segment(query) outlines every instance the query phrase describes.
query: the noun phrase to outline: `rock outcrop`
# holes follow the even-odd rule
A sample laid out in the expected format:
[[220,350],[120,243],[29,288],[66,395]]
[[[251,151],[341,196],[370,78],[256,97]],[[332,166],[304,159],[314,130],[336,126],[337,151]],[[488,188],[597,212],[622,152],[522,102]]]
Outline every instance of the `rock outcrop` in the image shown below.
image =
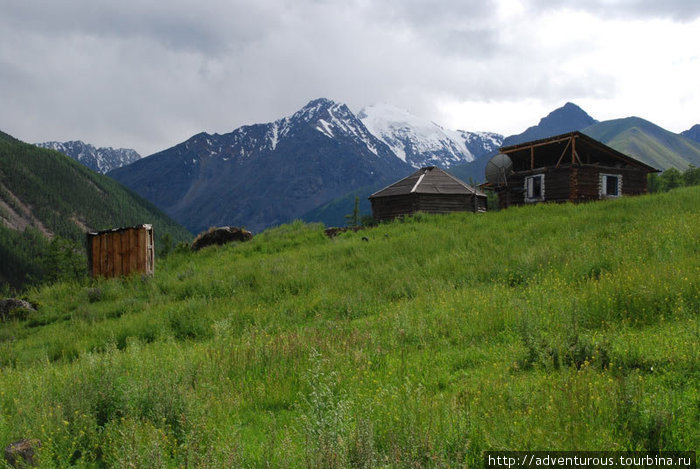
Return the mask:
[[221,245],[235,241],[242,242],[251,240],[254,234],[242,228],[227,226],[225,227],[213,227],[206,231],[199,234],[192,243],[191,248],[193,251],[197,251],[205,247],[213,245]]

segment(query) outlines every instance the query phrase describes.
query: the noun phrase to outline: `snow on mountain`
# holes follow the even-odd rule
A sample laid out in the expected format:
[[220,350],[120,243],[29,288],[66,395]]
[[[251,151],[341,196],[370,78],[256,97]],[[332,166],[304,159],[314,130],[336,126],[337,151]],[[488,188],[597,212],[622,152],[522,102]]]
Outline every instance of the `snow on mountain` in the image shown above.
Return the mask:
[[66,155],[79,162],[96,172],[104,174],[112,170],[132,163],[142,158],[135,150],[122,148],[115,149],[111,147],[105,147],[97,148],[92,145],[79,141],[60,142],[50,141],[51,142],[37,143],[34,146],[55,150]]
[[476,159],[483,157],[481,156],[489,155],[498,151],[503,143],[504,137],[503,135],[491,132],[471,132],[460,130],[457,131],[464,140],[467,147]]
[[433,122],[418,117],[404,110],[389,104],[383,103],[366,107],[359,112],[358,117],[369,131],[389,146],[398,158],[416,168],[433,165],[445,168],[458,164],[470,162],[479,157],[498,149],[504,136],[494,133],[453,130],[446,129]]
[[184,143],[186,149],[192,147],[205,148],[198,155],[221,158],[226,161],[233,159],[239,159],[276,151],[279,145],[285,142],[298,140],[301,127],[313,130],[331,140],[349,142],[366,147],[367,151],[376,157],[392,157],[391,152],[364,125],[345,104],[334,102],[323,97],[312,101],[294,114],[269,123],[242,126],[226,134],[215,134],[201,133],[194,136]]
[[322,98],[311,101],[292,115],[271,122],[244,126],[223,134],[200,133],[177,145],[108,174],[153,203],[195,233],[211,226],[241,225],[255,231],[292,220],[327,202],[362,188],[381,187],[409,174],[413,167],[436,165],[446,167],[470,161],[497,148],[503,136],[495,134],[451,131],[387,105],[366,108],[358,117],[344,104]]
[[369,153],[380,158],[395,156],[412,167],[419,167],[435,165],[445,168],[468,162],[497,150],[503,140],[503,135],[487,132],[473,132],[446,129],[432,122],[415,116],[406,111],[388,104],[383,104],[366,107],[357,116],[344,104],[319,97],[293,114],[270,123],[244,126],[224,135],[203,133],[195,136],[187,142],[186,146],[206,147],[198,154],[221,158],[225,160],[246,158],[252,155],[276,151],[277,147],[287,141],[297,141],[300,126],[317,132],[330,140],[364,146]]
[[344,103],[336,103],[323,97],[312,101],[292,116],[276,121],[273,125],[275,130],[273,134],[275,143],[277,139],[286,135],[291,124],[298,122],[314,123],[315,130],[332,139],[342,135],[357,139],[367,146],[368,151],[379,157],[377,142],[373,135],[351,110]]
[[290,221],[318,206],[360,187],[384,185],[411,172],[411,167],[397,158],[387,145],[373,135],[346,105],[325,99],[315,99],[292,115],[269,123],[244,126],[224,134],[200,133],[175,146],[108,174],[131,188],[195,233],[211,226],[242,225],[254,231]]

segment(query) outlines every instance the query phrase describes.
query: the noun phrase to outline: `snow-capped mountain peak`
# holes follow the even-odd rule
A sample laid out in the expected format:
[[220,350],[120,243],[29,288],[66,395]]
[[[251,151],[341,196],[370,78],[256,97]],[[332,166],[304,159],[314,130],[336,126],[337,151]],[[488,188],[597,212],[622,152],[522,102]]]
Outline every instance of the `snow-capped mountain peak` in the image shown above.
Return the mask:
[[[467,163],[486,153],[481,146],[474,142],[479,139],[479,134],[470,132],[449,130],[429,120],[420,118],[407,111],[387,103],[381,103],[363,108],[358,115],[359,118],[370,132],[389,146],[396,155],[402,160],[417,168],[434,165],[446,168],[456,164]],[[493,138],[502,140],[502,136],[495,134],[488,134],[489,138]]]
[[291,129],[301,124],[306,124],[329,139],[344,138],[350,138],[357,139],[363,143],[372,154],[379,156],[380,151],[378,147],[380,143],[349,108],[347,105],[324,98],[320,98],[311,101],[305,106],[291,116],[270,123],[266,136],[269,149],[274,150],[280,141],[288,135]]
[[388,104],[383,104],[367,107],[356,116],[347,105],[324,98],[318,98],[311,101],[293,114],[269,123],[244,126],[222,135],[201,133],[184,142],[185,150],[196,147],[198,158],[187,159],[189,165],[195,165],[199,158],[229,160],[240,163],[253,155],[265,154],[278,151],[279,146],[305,139],[315,140],[315,135],[344,146],[351,145],[361,154],[381,158],[397,159],[414,167],[419,167],[435,165],[444,168],[457,164],[469,162],[498,148],[503,137],[497,134],[477,133],[446,129],[431,121],[419,118],[404,110]]
[[81,163],[96,172],[104,174],[112,170],[132,163],[142,158],[136,151],[132,149],[105,147],[96,148],[92,145],[79,141],[58,142],[54,141],[34,144],[39,147],[55,150],[68,156]]
[[[361,187],[385,185],[394,178],[406,176],[412,169],[397,158],[385,144],[369,132],[364,125],[346,105],[321,98],[311,102],[290,116],[271,122],[244,126],[223,134],[202,133],[126,168],[113,171],[110,175],[143,195],[194,232],[216,225],[244,225],[253,231],[294,219],[323,203]],[[148,174],[149,184],[143,186],[144,173]]]
[[311,101],[292,115],[289,119],[296,121],[302,121],[309,122],[314,121],[331,112],[339,108],[345,106],[325,98],[319,98]]
[[315,138],[309,132],[320,134],[323,138],[346,145],[351,144],[357,147],[358,154],[383,158],[393,159],[394,155],[382,142],[370,133],[350,109],[344,103],[338,103],[321,97],[312,101],[290,116],[285,117],[272,122],[243,126],[225,134],[213,134],[203,133],[195,135],[182,144],[181,150],[185,152],[196,149],[198,158],[186,159],[191,167],[195,165],[199,159],[218,159],[240,163],[249,157],[277,152],[280,145],[291,142],[296,146],[300,139],[311,139]]

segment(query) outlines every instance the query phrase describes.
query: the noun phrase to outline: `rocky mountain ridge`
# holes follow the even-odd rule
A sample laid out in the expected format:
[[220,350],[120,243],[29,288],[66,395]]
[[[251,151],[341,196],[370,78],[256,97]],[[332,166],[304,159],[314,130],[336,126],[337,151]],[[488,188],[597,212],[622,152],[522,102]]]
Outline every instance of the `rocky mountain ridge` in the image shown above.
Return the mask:
[[322,98],[312,101],[291,116],[270,123],[245,126],[225,134],[200,133],[175,146],[108,174],[154,203],[194,232],[216,225],[243,225],[255,231],[292,220],[324,202],[361,186],[387,182],[410,172],[411,167],[396,157],[386,144],[374,137],[346,105]]
[[428,120],[422,119],[404,110],[388,104],[383,103],[363,108],[358,114],[358,118],[363,122],[370,132],[389,146],[398,158],[416,168],[428,166],[438,166],[444,168],[472,161],[499,148],[503,139],[502,135],[489,132],[470,132],[462,130],[450,130]]
[[79,140],[75,141],[61,142],[52,141],[34,144],[38,147],[55,150],[60,152],[83,164],[92,170],[101,174],[105,174],[112,170],[132,163],[142,158],[134,149],[121,148],[103,147],[97,148],[92,145]]

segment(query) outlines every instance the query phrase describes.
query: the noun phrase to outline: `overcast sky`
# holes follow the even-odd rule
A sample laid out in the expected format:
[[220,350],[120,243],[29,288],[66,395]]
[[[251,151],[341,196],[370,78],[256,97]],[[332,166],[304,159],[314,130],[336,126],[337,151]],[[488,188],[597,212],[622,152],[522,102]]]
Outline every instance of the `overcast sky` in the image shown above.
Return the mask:
[[201,131],[226,133],[242,125],[271,121],[292,114],[313,98],[324,97],[348,104],[356,112],[366,105],[385,101],[452,129],[495,131],[506,135],[518,133],[569,100],[600,120],[637,115],[678,133],[700,122],[700,0],[158,0],[0,0],[0,129],[27,142],[80,139],[98,146],[132,147],[145,156],[178,143]]

